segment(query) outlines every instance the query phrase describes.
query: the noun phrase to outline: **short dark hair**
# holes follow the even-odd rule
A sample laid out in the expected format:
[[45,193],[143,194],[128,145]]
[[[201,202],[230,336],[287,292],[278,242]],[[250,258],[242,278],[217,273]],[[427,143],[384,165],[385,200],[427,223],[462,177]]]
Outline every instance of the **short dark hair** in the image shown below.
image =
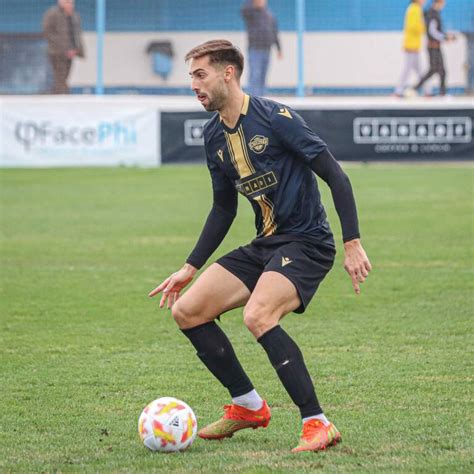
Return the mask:
[[230,64],[236,67],[237,75],[238,79],[242,74],[244,66],[244,58],[239,48],[232,44],[230,41],[222,39],[208,41],[197,46],[192,49],[186,54],[185,59],[186,62],[192,59],[208,56],[211,63],[226,65]]

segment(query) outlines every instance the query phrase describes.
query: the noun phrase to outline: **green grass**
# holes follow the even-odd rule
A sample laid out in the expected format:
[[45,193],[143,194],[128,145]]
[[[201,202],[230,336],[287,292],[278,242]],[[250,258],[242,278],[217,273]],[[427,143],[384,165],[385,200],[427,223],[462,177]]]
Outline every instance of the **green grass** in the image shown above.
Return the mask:
[[[223,316],[223,326],[259,392],[268,400],[274,411],[269,429],[238,433],[233,439],[215,443],[197,440],[187,453],[171,455],[153,454],[142,447],[137,435],[137,419],[145,403],[160,396],[177,396],[193,406],[201,426],[217,417],[229,396],[201,365],[187,340],[179,333],[169,313],[146,296],[149,290],[180,266],[194,244],[210,206],[210,185],[205,167],[166,167],[154,170],[126,169],[1,170],[0,472],[183,472],[312,472],[316,471],[401,472],[473,472],[472,426],[473,200],[473,169],[470,165],[450,166],[371,165],[347,168],[357,195],[364,245],[375,269],[357,298],[343,269],[341,244],[336,265],[304,315],[289,315],[282,324],[302,348],[324,409],[342,432],[344,443],[324,453],[289,454],[301,429],[298,414],[278,380],[263,351],[243,325],[240,310]],[[250,206],[241,200],[239,216],[218,255],[252,239],[254,230]],[[339,225],[327,189],[322,185],[324,199],[336,237],[340,243]]]

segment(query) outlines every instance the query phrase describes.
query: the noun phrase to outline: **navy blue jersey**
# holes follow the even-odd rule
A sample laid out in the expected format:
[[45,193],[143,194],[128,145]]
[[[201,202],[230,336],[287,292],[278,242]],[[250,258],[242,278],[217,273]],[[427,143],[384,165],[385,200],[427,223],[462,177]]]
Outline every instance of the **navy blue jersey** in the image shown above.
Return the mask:
[[315,175],[310,168],[310,163],[328,147],[307,125],[299,115],[288,107],[267,99],[245,95],[244,102],[240,117],[235,127],[231,129],[221,121],[219,114],[215,114],[207,123],[204,129],[204,136],[208,167],[210,171],[214,191],[239,192],[249,200],[255,212],[255,222],[258,238],[280,235],[321,239],[331,235],[325,211],[322,205]]

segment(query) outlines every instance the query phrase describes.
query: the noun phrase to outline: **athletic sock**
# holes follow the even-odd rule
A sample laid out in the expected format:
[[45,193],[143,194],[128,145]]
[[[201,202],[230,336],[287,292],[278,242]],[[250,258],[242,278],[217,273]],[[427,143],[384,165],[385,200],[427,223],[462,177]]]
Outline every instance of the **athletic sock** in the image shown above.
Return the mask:
[[231,397],[237,397],[251,392],[254,388],[250,380],[246,374],[237,358],[229,339],[216,323],[213,321],[188,329],[182,330],[183,334],[189,339],[197,351],[197,355],[213,375],[220,381],[222,385],[228,389]]
[[298,346],[284,330],[280,326],[276,326],[260,337],[258,341],[265,350],[283,385],[293,401],[298,406],[302,419],[323,413],[318,401],[311,378],[306,367],[302,354]]
[[240,396],[234,397],[232,399],[233,404],[241,406],[247,408],[251,410],[258,410],[262,407],[263,403],[263,399],[259,395],[255,389],[247,393]]
[[321,414],[308,417],[302,419],[303,424],[312,419],[317,419],[321,421],[326,426],[327,426],[331,423],[329,421],[323,413],[321,413]]

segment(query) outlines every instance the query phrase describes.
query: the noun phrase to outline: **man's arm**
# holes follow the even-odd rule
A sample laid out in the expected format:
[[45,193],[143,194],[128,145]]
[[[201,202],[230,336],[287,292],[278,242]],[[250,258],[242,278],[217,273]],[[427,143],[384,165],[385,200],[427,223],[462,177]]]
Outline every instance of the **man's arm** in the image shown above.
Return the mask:
[[241,8],[241,12],[242,16],[246,22],[250,21],[253,17],[253,12],[254,14],[255,9],[252,4],[251,0],[243,4]]
[[328,149],[326,149],[310,162],[310,166],[313,171],[328,184],[333,198],[334,204],[340,220],[341,224],[343,240],[345,242],[360,238],[358,219],[355,201],[350,181],[348,177],[344,172],[339,164]]
[[83,41],[82,36],[82,28],[81,19],[78,13],[75,13],[76,29],[75,33],[77,44],[77,56],[81,58],[85,58],[85,53]]
[[168,300],[168,309],[179,297],[180,291],[190,283],[198,270],[205,264],[208,259],[221,243],[228,232],[236,215],[238,202],[236,190],[215,164],[210,163],[209,167],[213,181],[213,205],[203,228],[200,236],[196,245],[182,268],[163,281],[160,285],[150,292],[148,296],[152,297],[163,291],[163,294],[159,304],[162,308]]
[[281,45],[279,39],[279,35],[278,24],[275,18],[273,16],[272,19],[272,24],[274,39],[274,44],[276,45],[277,49],[280,58],[281,60],[282,52]]
[[343,236],[345,253],[344,267],[350,275],[355,292],[360,293],[359,283],[363,282],[371,269],[371,265],[361,244],[355,200],[349,179],[328,149],[326,143],[309,128],[300,115],[286,107],[282,106],[275,109],[272,122],[273,127],[285,146],[307,165],[329,185],[341,224]]
[[186,262],[197,269],[201,268],[212,254],[218,247],[228,232],[236,215],[237,207],[237,194],[234,188],[227,189],[218,191],[214,190],[214,194],[213,205],[197,243],[195,247],[187,259]]
[[432,37],[436,40],[440,42],[444,41],[446,37],[446,35],[438,29],[436,20],[435,19],[431,19],[429,23],[429,32]]
[[348,177],[344,172],[339,164],[327,148],[315,158],[311,162],[310,166],[313,171],[327,183],[331,191],[335,207],[341,223],[345,254],[344,267],[349,274],[356,294],[360,293],[359,283],[363,283],[368,275],[372,267],[364,250],[360,242],[360,237],[356,205],[350,181]]
[[57,40],[57,31],[55,19],[54,14],[50,9],[44,14],[43,21],[43,32],[44,38],[49,42]]

